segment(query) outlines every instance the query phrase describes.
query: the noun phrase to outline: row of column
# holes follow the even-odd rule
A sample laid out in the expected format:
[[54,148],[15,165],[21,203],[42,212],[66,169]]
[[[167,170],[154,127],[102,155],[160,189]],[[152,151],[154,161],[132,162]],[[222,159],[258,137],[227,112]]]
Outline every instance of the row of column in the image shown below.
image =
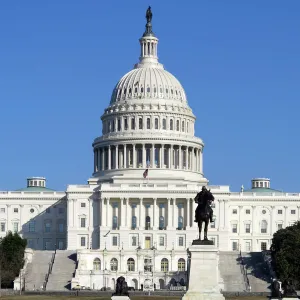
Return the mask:
[[132,218],[133,216],[137,217],[136,229],[145,229],[146,217],[150,217],[150,228],[154,230],[159,229],[159,220],[162,215],[164,218],[164,224],[167,229],[174,228],[172,229],[178,228],[178,223],[179,217],[183,218],[183,229],[193,228],[197,228],[197,223],[194,222],[194,213],[197,205],[192,198],[181,199],[180,203],[174,198],[169,198],[164,201],[155,198],[149,203],[149,199],[145,200],[141,198],[137,200],[131,200],[128,198],[123,198],[119,200],[105,198],[101,200],[101,226],[112,228],[113,224],[113,218],[115,215],[118,219],[118,228],[123,229],[125,228],[130,229],[132,228]]
[[203,173],[203,161],[202,157],[203,153],[201,148],[192,147],[177,145],[153,144],[126,144],[122,145],[110,145],[94,149],[94,172],[104,171],[105,170],[129,168],[157,168],[180,169],[188,170]]

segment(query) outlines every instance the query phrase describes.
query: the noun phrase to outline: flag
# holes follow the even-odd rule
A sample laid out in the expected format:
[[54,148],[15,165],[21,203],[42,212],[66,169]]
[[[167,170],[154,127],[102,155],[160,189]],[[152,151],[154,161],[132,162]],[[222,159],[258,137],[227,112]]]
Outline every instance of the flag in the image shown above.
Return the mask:
[[148,168],[144,171],[143,176],[145,178],[149,177],[148,176]]

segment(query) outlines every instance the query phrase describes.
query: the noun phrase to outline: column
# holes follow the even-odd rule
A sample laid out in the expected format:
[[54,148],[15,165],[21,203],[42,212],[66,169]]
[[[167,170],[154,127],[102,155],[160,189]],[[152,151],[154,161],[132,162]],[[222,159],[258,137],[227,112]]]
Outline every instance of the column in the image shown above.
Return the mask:
[[140,199],[139,206],[139,229],[142,229],[142,206],[143,202],[142,200],[144,199],[140,198],[139,201]]
[[98,150],[98,154],[97,161],[98,171],[102,170],[101,169],[101,154],[102,150],[100,147]]
[[188,170],[189,166],[189,153],[188,149],[189,151],[188,147],[186,147],[185,154],[185,158],[186,170]]
[[102,162],[101,165],[102,163],[101,170],[103,170],[105,169],[104,160],[105,148],[104,147],[102,148],[101,157]]
[[169,145],[168,150],[168,167],[170,170],[171,166],[171,148]]
[[176,199],[174,198],[172,198],[173,204],[173,208],[172,206],[173,210],[173,213],[172,211],[173,217],[173,225],[172,223],[173,228],[177,228],[178,227],[176,221],[175,213],[176,205]]
[[152,160],[151,165],[152,163],[152,168],[155,168],[155,144],[152,144]]
[[285,206],[284,207],[285,211],[284,212],[284,228],[286,228],[288,226],[287,221],[287,208],[289,207]]
[[170,159],[171,163],[170,164],[170,168],[173,168],[173,160],[174,162],[173,153],[174,155],[173,150],[173,145],[170,145],[170,153],[171,151]]
[[197,171],[197,166],[198,162],[197,155],[197,148],[194,148],[194,154],[193,152],[194,162],[194,168],[193,168],[196,173]]
[[171,203],[171,198],[167,198],[167,217],[168,215],[167,222],[167,228],[171,228],[171,206],[170,201]]
[[178,152],[179,150],[179,169],[182,169],[182,154],[181,145],[177,146],[179,147]]
[[222,212],[224,211],[223,204],[224,203],[223,200],[218,199],[219,206],[218,204],[219,211],[218,216],[219,216],[218,225],[218,229],[219,231],[224,228],[224,216]]
[[157,230],[156,222],[157,216],[157,211],[156,213],[157,205],[157,198],[153,198],[153,229],[156,230]]
[[[254,206],[252,206],[252,212],[251,210],[252,216],[252,229],[251,231],[252,237],[256,231],[255,226],[254,228],[255,220],[255,211],[256,207]],[[253,245],[252,246],[253,248]]]
[[[274,218],[273,213],[274,215],[274,210],[275,206],[271,206],[270,221],[270,234],[273,235],[273,222]],[[276,232],[276,228],[275,226],[275,230]]]
[[89,200],[89,226],[91,230],[93,227],[93,199],[89,199],[88,202]]
[[94,172],[97,172],[98,170],[97,166],[98,158],[98,151],[96,148],[94,151]]
[[124,148],[123,152],[124,150],[123,161],[123,167],[126,168],[127,168],[127,144],[124,144]]
[[228,221],[228,213],[229,215],[228,208],[228,200],[224,200],[224,228],[227,229],[228,223],[227,225]]
[[125,225],[125,212],[124,199],[126,198],[120,198],[120,207],[121,213],[119,217],[117,218],[120,218],[120,226],[122,229]]
[[126,198],[126,220],[125,227],[128,228],[130,223],[129,218],[129,198]]
[[146,153],[145,144],[142,144],[142,164],[144,170],[146,167]]
[[116,145],[115,148],[115,169],[118,169],[118,153],[119,153],[118,149],[118,145]]
[[198,225],[195,221],[194,223],[195,217],[195,212],[197,205],[197,203],[193,200],[195,199],[191,198],[192,204],[192,217],[191,215],[192,221],[192,226],[193,228],[197,228],[198,226]]
[[133,144],[133,168],[136,168],[136,153],[135,144]]
[[105,198],[106,200],[106,226],[107,228],[110,224],[109,219],[109,210],[110,202],[109,204],[110,200],[109,198]]
[[186,200],[187,205],[186,206],[187,212],[186,216],[187,214],[187,220],[186,224],[187,222],[186,226],[188,230],[190,227],[190,200],[188,197]]
[[203,173],[203,149],[204,148],[200,149],[200,172]]
[[165,165],[164,160],[164,146],[162,143],[161,148],[161,168],[164,168],[164,163]]
[[111,147],[109,144],[108,149],[108,170],[112,169],[111,168]]
[[190,166],[192,172],[193,170],[194,172],[194,147],[192,147],[191,152],[191,168]]

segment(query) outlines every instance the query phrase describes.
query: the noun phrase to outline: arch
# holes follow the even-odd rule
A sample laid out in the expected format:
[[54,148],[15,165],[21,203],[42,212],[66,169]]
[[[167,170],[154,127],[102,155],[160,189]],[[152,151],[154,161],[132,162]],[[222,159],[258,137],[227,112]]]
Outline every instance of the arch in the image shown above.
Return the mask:
[[178,260],[178,271],[185,271],[186,264],[185,259],[181,258]]
[[173,130],[173,120],[171,118],[170,123],[170,130]]
[[163,279],[159,279],[159,287],[160,289],[164,289],[165,287],[165,281]]
[[185,286],[186,285],[185,282],[184,278],[181,278],[179,282],[181,286]]
[[118,269],[118,260],[116,258],[112,258],[110,262],[110,267],[111,271],[117,271]]
[[176,131],[179,131],[180,129],[180,123],[178,119],[176,122]]
[[151,125],[150,118],[147,118],[147,129],[151,129]]
[[99,258],[95,258],[93,262],[93,270],[101,270],[101,262]]
[[268,225],[267,221],[266,220],[262,220],[261,223],[261,233],[267,233]]
[[129,272],[131,272],[135,271],[135,260],[133,258],[129,258],[127,261],[127,267]]
[[167,258],[163,258],[161,261],[161,271],[164,272],[168,272],[169,270],[169,262]]
[[163,128],[161,129],[166,130],[166,119],[163,119],[162,126]]
[[132,279],[132,285],[136,291],[138,288],[138,280],[136,279]]
[[115,290],[115,278],[112,278],[111,281],[111,286],[112,290]]
[[177,286],[177,283],[175,279],[176,278],[172,278],[170,281],[170,286]]

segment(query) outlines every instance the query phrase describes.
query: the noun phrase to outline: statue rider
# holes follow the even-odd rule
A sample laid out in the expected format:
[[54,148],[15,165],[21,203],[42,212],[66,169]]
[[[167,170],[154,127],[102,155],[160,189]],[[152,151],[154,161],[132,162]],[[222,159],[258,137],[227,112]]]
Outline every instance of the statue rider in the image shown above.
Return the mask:
[[[195,211],[195,218],[194,222],[198,222],[197,218],[198,212],[200,208],[200,207],[204,202],[205,196],[208,191],[204,185],[200,193],[199,192],[195,199],[195,202],[199,204],[198,205]],[[213,217],[213,211],[210,205],[208,204],[207,208],[209,215],[210,221],[211,223],[214,222]],[[212,200],[213,202],[214,198],[213,198],[209,200]]]

